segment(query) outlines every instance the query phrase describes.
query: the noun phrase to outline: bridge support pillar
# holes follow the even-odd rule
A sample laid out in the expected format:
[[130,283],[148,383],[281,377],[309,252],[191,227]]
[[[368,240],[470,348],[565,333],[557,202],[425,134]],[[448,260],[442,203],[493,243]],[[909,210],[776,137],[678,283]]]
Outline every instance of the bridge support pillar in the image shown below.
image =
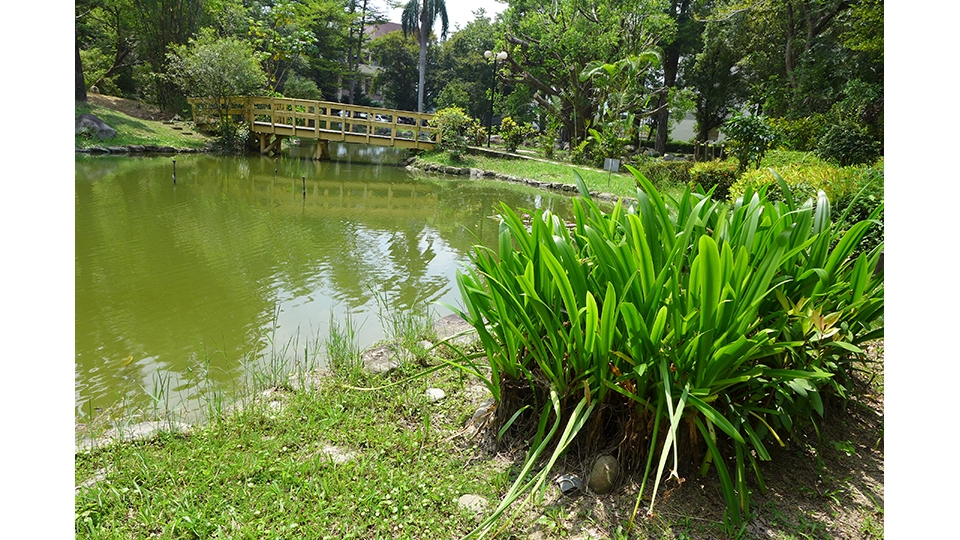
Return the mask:
[[314,154],[313,159],[318,160],[330,160],[330,157],[328,145],[328,140],[318,140],[316,148]]
[[281,153],[281,142],[287,136],[283,135],[278,135],[267,133],[258,133],[258,136],[260,144],[260,153],[267,155],[277,155]]

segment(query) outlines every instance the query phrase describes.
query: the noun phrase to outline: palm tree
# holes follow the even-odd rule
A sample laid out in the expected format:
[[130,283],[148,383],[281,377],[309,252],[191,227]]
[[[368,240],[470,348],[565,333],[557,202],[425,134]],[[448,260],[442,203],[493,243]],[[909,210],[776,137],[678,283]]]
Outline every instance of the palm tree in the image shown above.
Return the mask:
[[439,14],[442,24],[442,39],[446,38],[448,27],[448,19],[444,0],[409,0],[404,7],[401,17],[402,31],[405,37],[411,33],[418,33],[420,49],[419,68],[418,112],[423,112],[427,42],[429,36],[433,29],[433,24]]

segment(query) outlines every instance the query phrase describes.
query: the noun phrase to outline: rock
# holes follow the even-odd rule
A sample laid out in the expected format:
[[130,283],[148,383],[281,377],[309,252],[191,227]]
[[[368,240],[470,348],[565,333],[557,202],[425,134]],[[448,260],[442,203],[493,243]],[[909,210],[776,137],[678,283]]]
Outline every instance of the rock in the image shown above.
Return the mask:
[[331,445],[328,445],[318,452],[328,458],[336,464],[341,464],[355,459],[356,453],[343,448]]
[[109,472],[110,472],[108,468],[101,468],[94,472],[93,476],[84,481],[79,485],[75,487],[75,493],[79,493],[81,490],[90,488],[102,481],[106,478]]
[[158,435],[162,432],[171,432],[186,433],[191,428],[188,424],[170,421],[171,422],[149,421],[120,427],[107,430],[101,438],[95,440],[86,438],[79,443],[77,451],[83,451],[99,447],[116,442],[125,442],[150,439]]
[[361,361],[364,368],[368,371],[375,374],[384,374],[397,369],[400,365],[402,357],[402,353],[398,351],[396,345],[384,344],[377,347],[364,351],[361,355]]
[[142,145],[128,145],[127,147],[129,151],[130,152],[134,152],[141,153],[145,151],[145,147]]
[[108,148],[98,146],[94,146],[86,149],[87,152],[93,154],[108,154],[109,152]]
[[588,486],[590,490],[598,494],[605,494],[611,491],[619,475],[619,464],[615,457],[609,456],[601,456],[595,463],[590,473],[588,480]]
[[481,169],[475,168],[470,168],[470,177],[473,178],[478,178],[482,177],[485,173],[486,172]]
[[471,428],[475,431],[488,421],[495,409],[496,405],[496,402],[492,397],[482,403],[477,409],[474,414],[464,427]]
[[449,343],[460,346],[470,345],[479,339],[477,332],[469,323],[457,314],[450,314],[434,322],[434,330],[439,340],[444,340],[453,336],[458,336],[450,339]]
[[442,389],[436,388],[430,388],[426,390],[426,395],[431,403],[435,403],[441,400],[445,397],[445,393]]
[[120,146],[111,146],[107,148],[110,153],[128,153],[129,151],[130,150],[126,147]]
[[95,136],[100,140],[110,139],[116,136],[116,130],[105,123],[94,115],[85,113],[80,115],[76,121],[75,130],[75,134],[79,135],[85,133]]
[[163,153],[176,153],[177,151],[176,149],[170,146],[160,146],[157,151]]
[[486,499],[480,496],[472,494],[465,494],[458,499],[458,505],[464,509],[478,514],[483,512],[487,505]]

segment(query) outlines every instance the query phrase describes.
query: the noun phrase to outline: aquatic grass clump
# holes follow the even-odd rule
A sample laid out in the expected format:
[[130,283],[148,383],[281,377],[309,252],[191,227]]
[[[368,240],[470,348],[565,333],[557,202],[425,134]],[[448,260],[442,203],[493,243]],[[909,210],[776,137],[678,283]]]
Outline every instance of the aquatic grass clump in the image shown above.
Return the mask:
[[[521,474],[495,511],[473,533],[485,536],[517,498],[538,491],[559,456],[575,441],[587,456],[601,451],[613,453],[626,471],[642,471],[639,503],[658,456],[648,514],[653,512],[657,492],[672,454],[669,476],[680,479],[680,463],[692,463],[701,475],[715,469],[726,502],[726,528],[736,531],[749,508],[748,467],[763,490],[757,460],[769,460],[768,444],[782,444],[798,426],[824,414],[823,395],[846,395],[851,358],[862,356],[861,343],[884,335],[877,323],[883,312],[883,274],[874,272],[883,246],[852,257],[870,222],[862,221],[841,232],[830,220],[830,202],[821,191],[817,200],[795,201],[782,180],[783,201],[768,201],[764,191],[748,191],[731,206],[686,189],[677,199],[665,199],[643,175],[631,168],[639,186],[636,205],[601,211],[577,175],[581,197],[575,201],[575,222],[569,225],[548,212],[536,212],[527,222],[503,205],[497,248],[476,247],[471,257],[474,268],[457,276],[464,307],[458,312],[477,330],[490,368],[465,355],[454,365],[483,378],[497,403],[493,432],[516,432],[533,440]],[[552,447],[551,459],[534,473],[539,458]]]

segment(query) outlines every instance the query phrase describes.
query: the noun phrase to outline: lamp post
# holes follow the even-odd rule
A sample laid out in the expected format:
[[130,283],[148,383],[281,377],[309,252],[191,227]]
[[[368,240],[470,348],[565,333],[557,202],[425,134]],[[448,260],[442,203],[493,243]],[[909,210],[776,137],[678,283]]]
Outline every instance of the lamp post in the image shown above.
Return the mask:
[[484,57],[488,60],[493,60],[492,67],[493,65],[490,112],[488,122],[488,138],[487,145],[489,150],[491,144],[492,122],[494,111],[494,104],[496,83],[497,63],[506,59],[508,55],[506,51],[502,51],[496,54],[489,50],[484,52]]

